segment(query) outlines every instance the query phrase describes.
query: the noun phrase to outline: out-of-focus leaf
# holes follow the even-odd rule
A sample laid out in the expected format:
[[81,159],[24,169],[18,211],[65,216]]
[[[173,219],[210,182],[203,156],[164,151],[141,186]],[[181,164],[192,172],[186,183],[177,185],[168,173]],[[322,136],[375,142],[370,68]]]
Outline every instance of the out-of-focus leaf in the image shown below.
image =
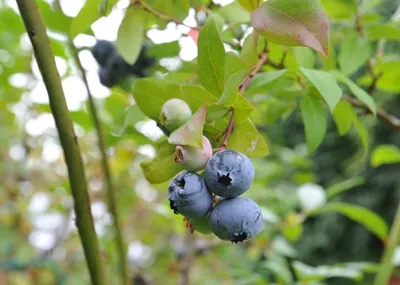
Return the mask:
[[349,102],[341,100],[337,105],[334,111],[333,110],[333,115],[336,125],[338,129],[339,135],[343,136],[344,135],[350,131],[352,125],[354,114],[354,110],[352,106]]
[[328,16],[334,19],[346,19],[351,18],[355,14],[357,6],[357,2],[354,0],[321,0],[321,2]]
[[155,184],[166,182],[179,172],[183,170],[182,165],[174,162],[173,157],[175,150],[175,146],[171,145],[165,142],[158,146],[157,154],[155,158],[151,160],[147,161],[141,163],[144,175],[150,183]]
[[387,239],[388,231],[388,227],[384,219],[379,216],[378,214],[367,208],[361,206],[348,204],[344,203],[329,203],[324,206],[318,209],[308,212],[307,216],[312,216],[321,214],[332,213],[340,213],[344,215],[350,219],[356,222],[361,224],[378,237],[383,240]]
[[340,48],[340,53],[338,57],[338,61],[340,66],[341,71],[346,75],[350,75],[354,73],[362,66],[366,63],[368,59],[371,55],[371,49],[369,44],[367,40],[362,38],[354,32],[349,32],[346,36],[343,41]]
[[242,7],[249,11],[252,11],[257,8],[259,4],[262,1],[258,0],[238,0],[238,1]]
[[327,58],[328,52],[328,41],[329,27],[328,18],[322,6],[318,0],[269,0],[252,12],[251,19],[252,26],[267,40],[278,44],[290,46],[307,46],[317,51]]
[[145,114],[141,111],[137,104],[135,104],[131,106],[125,111],[125,117],[123,125],[123,129],[125,129],[129,127],[134,127],[137,122],[142,121],[146,118]]
[[326,131],[327,125],[327,118],[326,113],[323,107],[320,102],[319,102],[311,96],[307,95],[302,97],[300,101],[300,106],[301,114],[305,130],[306,139],[308,152],[311,153],[316,150],[318,146],[322,143]]
[[99,12],[99,4],[100,4],[99,0],[87,0],[85,4],[80,11],[76,17],[72,20],[70,30],[70,34],[71,38],[75,38],[78,34],[87,32],[93,22],[94,23],[101,16]]
[[206,89],[218,97],[220,96],[223,90],[224,82],[224,69],[225,53],[220,32],[217,28],[215,17],[209,17],[205,24],[202,28],[199,35],[198,46],[199,79]]
[[57,32],[61,32],[67,34],[70,28],[72,19],[61,12],[63,11],[57,11],[53,9],[52,8],[47,2],[43,1],[37,1],[37,4],[43,17],[44,21],[46,25],[49,29]]
[[326,191],[327,197],[330,198],[348,190],[350,190],[355,187],[358,186],[362,185],[366,182],[365,181],[364,177],[359,176],[357,177],[353,177],[335,184],[327,188]]
[[368,39],[373,41],[376,40],[380,39],[395,40],[400,40],[400,23],[396,22],[391,22],[393,23],[383,23],[373,25],[369,25],[366,30]]
[[296,59],[298,65],[306,68],[310,68],[310,69],[314,68],[315,62],[315,57],[314,53],[311,49],[304,47],[294,47],[293,50],[294,55]]
[[155,44],[150,47],[147,52],[147,55],[152,57],[161,58],[169,57],[173,57],[178,55],[180,51],[180,46],[178,41],[173,41],[171,42],[159,44]]
[[225,54],[224,79],[224,85],[230,76],[237,72],[241,70],[247,70],[249,74],[250,73],[252,68],[255,66],[248,64],[241,59],[240,57],[235,54],[231,52],[229,52]]
[[382,90],[384,91],[391,92],[399,92],[400,90],[400,84],[397,83],[400,82],[400,60],[396,59],[385,61],[379,62],[375,65],[375,70],[376,74],[381,74],[381,76],[378,81],[377,83],[377,87]]
[[235,125],[234,131],[232,133],[229,139],[228,144],[229,148],[234,149],[245,154],[250,157],[262,157],[266,156],[269,152],[268,147],[264,140],[264,139],[253,124],[250,119],[248,119],[241,124]]
[[135,63],[139,55],[141,50],[144,37],[145,22],[146,18],[145,18],[143,10],[137,7],[131,6],[126,11],[124,19],[123,19],[119,28],[117,37],[116,46],[121,55],[127,63],[131,64]]
[[200,148],[202,147],[202,143],[203,127],[205,122],[207,111],[207,105],[202,106],[193,116],[180,127],[169,135],[168,141],[170,144],[179,145],[186,145]]
[[352,93],[353,94],[370,109],[373,114],[376,115],[377,110],[376,109],[376,105],[374,99],[364,90],[356,84],[353,81],[343,74],[337,71],[333,71],[332,73],[334,74],[337,80],[347,85]]
[[253,94],[258,92],[265,88],[269,84],[276,80],[285,74],[286,74],[287,70],[283,69],[284,70],[272,71],[264,72],[256,74],[252,79],[246,90],[246,96],[249,92],[249,94]]
[[259,36],[258,35],[254,30],[252,33],[247,36],[244,42],[241,50],[240,57],[247,63],[251,65],[256,65],[258,61],[258,55],[257,51],[258,43]]
[[339,101],[342,95],[342,91],[340,87],[339,87],[335,78],[331,73],[323,71],[303,68],[300,68],[301,71],[307,78],[316,88],[325,100],[330,108],[331,112],[334,110],[336,105]]
[[393,164],[400,163],[400,150],[397,146],[393,145],[379,145],[381,146],[376,147],[372,153],[371,158],[371,163],[373,167],[377,167],[384,164]]
[[224,18],[229,21],[235,22],[233,21],[244,22],[250,22],[250,13],[241,7],[239,3],[236,1],[232,2],[232,3],[222,7],[219,10],[219,14]]

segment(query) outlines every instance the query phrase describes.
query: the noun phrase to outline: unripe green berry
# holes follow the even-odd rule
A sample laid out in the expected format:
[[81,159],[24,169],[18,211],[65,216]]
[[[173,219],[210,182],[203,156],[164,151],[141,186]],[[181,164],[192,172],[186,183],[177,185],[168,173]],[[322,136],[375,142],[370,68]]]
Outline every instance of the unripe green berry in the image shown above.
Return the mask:
[[190,146],[177,146],[176,148],[174,160],[176,163],[180,163],[184,169],[195,172],[200,170],[204,168],[212,155],[212,147],[209,140],[204,136],[202,136],[202,148],[198,148]]
[[208,215],[201,218],[195,219],[189,219],[189,221],[191,224],[193,228],[193,230],[206,235],[209,234],[213,233],[209,224],[209,219]]
[[178,128],[182,125],[192,116],[192,112],[190,108],[186,102],[180,99],[174,98],[164,103],[161,112],[160,116],[160,120],[161,124],[165,126],[168,130],[172,132]]

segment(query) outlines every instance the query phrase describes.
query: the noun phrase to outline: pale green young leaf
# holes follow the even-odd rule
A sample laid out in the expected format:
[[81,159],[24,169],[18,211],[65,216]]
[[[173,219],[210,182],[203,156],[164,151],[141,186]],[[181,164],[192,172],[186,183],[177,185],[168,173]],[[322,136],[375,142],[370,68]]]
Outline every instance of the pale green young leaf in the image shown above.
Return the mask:
[[78,34],[82,33],[86,33],[87,31],[94,22],[101,16],[100,14],[99,7],[100,1],[98,0],[87,0],[86,2],[76,17],[72,20],[70,30],[70,36],[73,40]]
[[304,47],[293,47],[293,52],[297,62],[298,66],[301,66],[306,68],[310,68],[310,69],[314,68],[315,62],[315,57],[314,53],[311,49]]
[[373,167],[377,167],[384,164],[393,164],[400,163],[400,150],[397,146],[393,145],[380,145],[373,150],[371,157],[371,164]]
[[369,44],[367,40],[361,37],[354,32],[349,32],[344,39],[340,47],[340,52],[338,57],[338,61],[340,66],[341,71],[346,75],[350,75],[354,73],[361,67],[365,64],[371,55],[371,49]]

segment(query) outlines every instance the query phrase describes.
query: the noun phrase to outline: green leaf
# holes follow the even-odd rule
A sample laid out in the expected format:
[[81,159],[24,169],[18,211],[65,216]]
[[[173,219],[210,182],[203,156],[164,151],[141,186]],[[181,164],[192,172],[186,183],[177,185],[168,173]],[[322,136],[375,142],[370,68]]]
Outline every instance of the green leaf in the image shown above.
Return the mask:
[[233,106],[234,110],[234,119],[235,123],[240,124],[244,122],[251,114],[255,109],[253,105],[242,95],[239,92],[237,95],[237,99]]
[[259,0],[238,0],[238,1],[242,7],[249,11],[256,9],[261,1]]
[[384,164],[393,164],[400,163],[400,150],[397,146],[393,145],[381,145],[377,147],[376,147],[372,153],[371,158],[371,164],[373,167],[377,167]]
[[87,0],[85,4],[78,14],[72,21],[70,29],[70,35],[72,39],[76,37],[78,34],[87,32],[87,31],[94,22],[101,16],[99,12],[99,7],[100,1],[98,0]]
[[337,80],[347,85],[352,93],[353,94],[370,109],[373,114],[376,115],[377,110],[375,102],[373,98],[364,90],[356,84],[353,81],[343,74],[337,71],[333,71],[332,73],[334,74]]
[[224,85],[230,76],[237,72],[241,70],[247,70],[249,74],[254,67],[253,65],[250,65],[245,62],[237,55],[232,52],[225,53],[224,79]]
[[198,42],[198,54],[199,76],[200,81],[207,90],[219,97],[223,91],[224,79],[224,70],[225,52],[220,32],[217,28],[216,20],[212,17],[209,17],[205,24],[200,31]]
[[171,145],[165,141],[158,146],[157,155],[154,159],[142,162],[141,165],[145,177],[150,183],[155,184],[166,182],[179,172],[183,170],[181,164],[174,163],[173,157],[175,150],[175,146]]
[[48,28],[55,31],[65,33],[67,34],[71,26],[72,18],[69,17],[60,11],[56,11],[52,9],[52,8],[47,2],[43,1],[37,1],[37,4],[40,10],[43,17],[45,23]]
[[227,5],[220,8],[219,10],[219,14],[224,18],[229,21],[234,22],[238,21],[239,22],[250,22],[250,14],[249,12],[242,8],[238,2],[234,1],[233,3]]
[[382,74],[377,83],[378,88],[384,91],[391,92],[400,92],[400,84],[397,82],[400,82],[400,61],[395,56],[393,59],[391,58],[387,61],[378,62],[375,67],[376,74]]
[[315,56],[313,52],[313,51],[308,48],[304,47],[294,47],[293,49],[294,55],[296,59],[298,65],[307,68],[314,68],[315,62]]
[[300,102],[300,106],[301,114],[303,122],[305,128],[305,132],[308,152],[313,153],[322,142],[325,135],[326,130],[327,126],[327,118],[326,113],[323,107],[320,102],[319,102],[311,96],[302,96]]
[[258,35],[254,30],[252,33],[248,35],[244,41],[241,51],[240,56],[245,62],[251,65],[256,65],[258,62],[258,55],[257,51],[258,43],[259,36]]
[[321,0],[321,2],[327,13],[329,17],[333,18],[334,19],[348,19],[354,16],[355,13],[357,8],[357,2],[354,0]]
[[338,61],[340,66],[341,71],[346,75],[350,75],[354,73],[361,67],[365,64],[371,55],[371,49],[369,44],[367,40],[360,37],[354,32],[350,32],[344,39],[341,45],[340,49],[340,53],[338,57]]
[[360,176],[350,178],[346,180],[342,181],[331,186],[326,189],[326,193],[328,198],[330,198],[346,191],[358,186],[365,184],[365,178]]
[[170,144],[181,145],[186,145],[201,148],[202,146],[202,141],[203,129],[206,117],[208,105],[205,105],[199,109],[188,121],[176,130],[169,135],[168,141]]
[[365,227],[371,232],[383,240],[387,239],[388,231],[388,227],[385,221],[379,215],[372,211],[366,208],[361,206],[348,204],[344,203],[329,203],[324,206],[318,209],[311,211],[306,215],[311,216],[322,214],[331,213],[340,213],[344,215],[355,222],[359,223]]
[[123,129],[125,129],[129,127],[135,127],[135,125],[137,122],[142,121],[146,118],[145,115],[140,109],[137,104],[135,104],[131,106],[125,111],[125,117],[123,125]]
[[376,40],[380,39],[395,40],[400,40],[400,23],[396,22],[391,22],[393,23],[382,23],[373,25],[369,25],[366,30],[367,35],[368,39],[373,41]]
[[266,156],[269,152],[268,147],[264,139],[253,124],[250,119],[248,119],[241,124],[235,125],[234,130],[231,135],[229,139],[228,144],[229,148],[234,149],[245,154],[250,157],[262,157]]
[[148,117],[159,122],[159,117],[163,104],[170,99],[177,98],[184,100],[189,105],[192,110],[197,110],[206,103],[211,104],[215,102],[216,100],[215,96],[201,87],[196,85],[180,85],[170,81],[150,78],[143,78],[135,80],[133,87],[133,96],[137,105]]
[[224,86],[224,89],[222,94],[218,102],[219,105],[222,105],[226,107],[232,107],[235,102],[236,102],[240,84],[241,84],[246,77],[247,75],[247,71],[245,70],[240,70],[229,77]]
[[329,27],[328,18],[322,6],[318,0],[269,0],[252,12],[251,19],[252,26],[267,40],[278,44],[290,46],[307,46],[317,51],[327,58],[328,54],[328,41]]
[[349,102],[341,100],[337,105],[334,111],[333,112],[333,116],[340,136],[342,136],[349,132],[351,128],[353,120],[354,114],[354,110],[352,106]]
[[150,118],[154,120],[158,121],[162,106],[168,100],[174,98],[180,98],[179,85],[174,83],[169,82],[164,80],[161,80],[146,78],[135,80],[133,87],[133,96],[136,103],[143,112]]
[[286,74],[287,70],[283,69],[284,70],[272,71],[265,72],[259,73],[257,73],[252,79],[246,90],[246,96],[248,94],[247,93],[252,94],[257,93],[257,92],[262,90],[268,86],[271,82],[273,82],[282,76]]
[[357,115],[353,109],[354,113],[353,120],[353,125],[355,128],[360,137],[360,138],[365,150],[364,155],[366,155],[369,149],[368,132],[364,126],[359,119]]
[[332,113],[336,105],[339,101],[342,95],[342,91],[340,87],[339,87],[335,78],[331,73],[323,71],[317,70],[313,70],[304,68],[300,68],[301,71],[316,88],[325,100],[329,107]]
[[180,51],[180,46],[178,41],[173,41],[168,43],[156,44],[152,45],[147,51],[147,55],[151,57],[160,58],[170,57],[174,57],[178,55]]
[[118,31],[116,46],[121,55],[127,63],[131,64],[135,63],[139,55],[141,50],[144,37],[145,23],[145,18],[143,10],[139,8],[134,6],[130,6],[126,11],[125,17],[122,21]]

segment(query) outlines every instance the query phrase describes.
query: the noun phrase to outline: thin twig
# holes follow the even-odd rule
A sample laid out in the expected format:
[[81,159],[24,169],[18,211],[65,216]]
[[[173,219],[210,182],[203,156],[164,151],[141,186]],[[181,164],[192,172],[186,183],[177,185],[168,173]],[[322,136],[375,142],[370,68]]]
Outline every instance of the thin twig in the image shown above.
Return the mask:
[[[377,109],[377,117],[389,124],[392,127],[396,129],[400,129],[400,119],[392,115],[381,109]],[[362,102],[355,98],[347,95],[345,95],[341,98],[351,103],[352,105],[372,114],[372,111],[365,105]]]
[[184,255],[180,263],[179,270],[179,285],[189,285],[190,283],[190,274],[191,268],[193,265],[195,258],[195,237],[192,233],[188,232],[185,239],[185,244],[186,250]]
[[231,115],[229,120],[227,128],[226,128],[224,137],[223,141],[221,145],[218,149],[221,150],[226,149],[226,146],[227,148],[229,138],[233,130],[234,126],[234,111],[232,108],[231,113]]
[[107,185],[108,209],[114,219],[115,233],[115,239],[119,261],[120,276],[124,285],[128,285],[129,283],[126,260],[126,252],[121,230],[120,222],[115,194],[113,187],[112,177],[105,149],[104,136],[101,122],[99,118],[95,101],[89,87],[86,73],[79,58],[78,52],[70,38],[70,46],[73,57],[83,80],[86,89],[88,94],[88,104],[97,135],[97,141],[99,152],[100,150],[102,168],[104,173],[106,185]]
[[197,27],[193,27],[186,24],[182,21],[168,15],[166,15],[157,10],[141,0],[132,0],[132,4],[138,4],[139,6],[140,7],[156,16],[157,17],[166,21],[172,22],[178,25],[182,25],[188,27],[188,28],[197,30],[198,29]]
[[28,0],[17,0],[18,7],[29,37],[32,44],[39,69],[43,78],[48,95],[51,109],[64,153],[66,163],[68,170],[70,186],[74,200],[74,206],[76,217],[76,223],[85,254],[87,266],[88,266],[92,284],[101,285],[108,283],[106,278],[94,225],[91,209],[83,163],[78,143],[77,137],[74,132],[73,126],[62,87],[60,77],[56,67],[55,61],[43,20],[38,9],[36,1]]
[[255,74],[260,70],[267,60],[268,56],[267,50],[264,50],[262,54],[260,55],[259,60],[257,64],[250,74],[248,75],[241,85],[240,89],[240,93],[244,95],[245,92],[248,85]]

